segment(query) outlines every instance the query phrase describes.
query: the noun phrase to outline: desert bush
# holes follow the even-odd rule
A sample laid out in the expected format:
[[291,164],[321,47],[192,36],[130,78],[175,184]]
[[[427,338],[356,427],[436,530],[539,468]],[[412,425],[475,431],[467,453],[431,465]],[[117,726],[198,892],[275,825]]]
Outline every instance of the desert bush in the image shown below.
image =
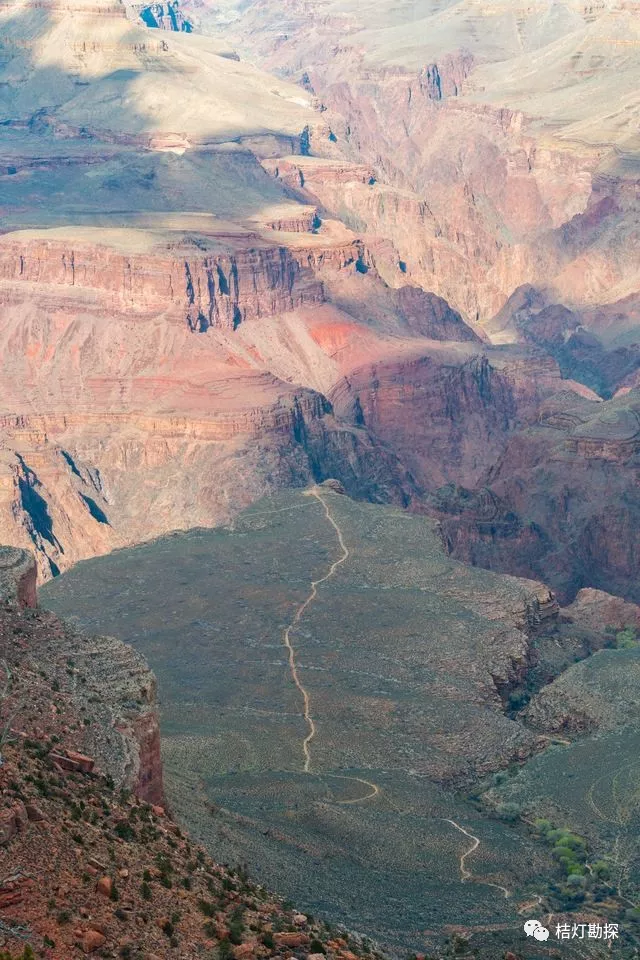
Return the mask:
[[638,644],[638,642],[635,628],[631,626],[627,626],[622,631],[617,632],[615,639],[617,649],[634,649]]

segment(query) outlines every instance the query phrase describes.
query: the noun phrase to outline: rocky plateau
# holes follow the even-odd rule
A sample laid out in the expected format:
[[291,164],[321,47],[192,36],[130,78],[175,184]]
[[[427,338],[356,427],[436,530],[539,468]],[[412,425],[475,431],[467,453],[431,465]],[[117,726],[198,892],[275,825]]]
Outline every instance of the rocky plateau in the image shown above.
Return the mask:
[[399,504],[440,518],[445,543],[454,555],[495,569],[545,579],[565,601],[586,586],[638,599],[638,552],[626,531],[638,522],[638,309],[637,18],[622,0],[588,8],[566,0],[549,11],[445,2],[342,6],[328,0],[312,15],[304,0],[288,0],[282,11],[266,2],[136,4],[78,0],[41,4],[21,0],[2,7],[0,307],[4,379],[0,399],[0,524],[5,540],[35,550],[42,580],[82,559],[174,530],[229,522],[238,510],[276,489],[336,477],[358,498]]

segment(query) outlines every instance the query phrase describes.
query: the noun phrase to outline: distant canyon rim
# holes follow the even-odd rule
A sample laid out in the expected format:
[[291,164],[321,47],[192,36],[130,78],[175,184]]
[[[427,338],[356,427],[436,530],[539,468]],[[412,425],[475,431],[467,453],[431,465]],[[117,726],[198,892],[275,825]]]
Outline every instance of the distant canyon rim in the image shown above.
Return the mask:
[[633,2],[561,2],[514,9],[512,2],[322,2],[134,4],[102,0],[19,1],[0,5],[0,198],[0,344],[4,373],[0,396],[0,526],[3,541],[35,550],[42,581],[84,559],[180,529],[221,524],[267,493],[336,477],[354,497],[437,517],[445,546],[453,556],[488,568],[543,580],[567,603],[584,586],[639,600],[638,469],[640,426],[639,60],[640,26]]

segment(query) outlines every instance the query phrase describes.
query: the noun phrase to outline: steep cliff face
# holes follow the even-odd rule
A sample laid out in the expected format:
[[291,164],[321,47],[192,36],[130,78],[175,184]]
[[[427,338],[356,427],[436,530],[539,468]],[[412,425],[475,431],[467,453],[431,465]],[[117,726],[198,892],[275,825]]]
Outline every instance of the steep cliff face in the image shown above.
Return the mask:
[[510,436],[535,415],[538,399],[561,385],[558,373],[547,362],[539,363],[539,376],[528,380],[526,373],[539,359],[530,353],[522,370],[522,358],[507,359],[477,344],[450,344],[415,355],[386,358],[372,365],[355,369],[334,388],[331,398],[336,410],[357,419],[387,448],[397,450],[424,490],[432,490],[450,482],[474,487],[482,483],[495,463],[500,460]]
[[[178,528],[222,522],[255,498],[277,487],[337,475],[351,492],[376,499],[406,501],[408,485],[393,455],[376,458],[368,431],[353,421],[338,423],[324,395],[275,377],[240,329],[301,309],[312,309],[325,303],[322,277],[359,276],[358,264],[373,263],[365,246],[342,228],[335,233],[281,234],[288,247],[243,229],[193,236],[93,229],[94,244],[73,242],[66,232],[9,234],[0,241],[0,312],[4,320],[2,339],[8,359],[0,416],[5,443],[1,458],[0,512],[17,545],[36,548],[41,576],[48,578],[79,559]],[[444,305],[432,306],[433,322],[448,322]]]
[[[97,757],[103,773],[112,777],[117,787],[133,789],[142,800],[156,804],[164,800],[155,678],[142,657],[125,644],[113,638],[91,638],[78,633],[51,615],[38,610],[35,592],[35,565],[33,556],[22,550],[3,547],[0,551],[0,642],[3,661],[18,678],[19,689],[13,693],[18,705],[14,723],[26,738],[43,722],[43,713],[51,688],[41,683],[43,672],[63,707],[57,711],[70,726],[59,753],[70,757],[71,771],[79,763],[78,756],[91,758],[93,767]],[[84,714],[93,718],[88,725],[74,722]]]
[[37,569],[33,555],[19,549],[10,547],[0,547],[0,596],[5,603],[16,603],[19,608],[35,608],[37,604],[36,584],[37,580]]
[[135,10],[144,24],[149,27],[164,30],[190,33],[193,29],[192,23],[180,8],[182,6],[178,0],[163,3],[137,4],[128,6],[131,13]]
[[285,396],[274,406],[227,413],[219,421],[128,415],[59,416],[34,420],[23,418],[20,430],[5,430],[3,498],[0,502],[4,528],[18,543],[37,549],[40,578],[48,579],[80,559],[153,537],[169,530],[227,522],[240,507],[281,486],[305,485],[311,480],[337,475],[349,490],[368,499],[396,502],[408,499],[411,483],[394,454],[379,453],[365,429],[336,421],[325,398],[298,390]]
[[268,4],[252,3],[238,7],[238,22],[227,25],[227,33],[266,66],[298,80],[321,100],[333,150],[358,165],[338,190],[332,163],[307,167],[288,160],[271,162],[271,168],[295,189],[308,190],[330,210],[340,210],[371,232],[380,232],[392,240],[412,280],[444,297],[468,319],[490,320],[518,285],[532,283],[553,288],[559,301],[575,306],[611,302],[638,288],[637,263],[627,240],[636,216],[638,178],[631,115],[622,110],[609,113],[598,106],[613,102],[616,89],[637,89],[637,70],[624,45],[637,44],[637,25],[625,3],[617,3],[590,10],[560,4],[555,18],[546,19],[537,7],[524,11],[465,2],[445,18],[436,4],[423,4],[418,17],[384,2],[338,13],[328,0],[318,16],[309,19],[300,0],[288,0],[286,37]]
[[638,600],[637,578],[640,567],[636,539],[628,533],[637,527],[640,508],[637,486],[639,429],[637,391],[604,403],[560,393],[546,401],[536,420],[509,437],[501,454],[484,478],[488,492],[454,489],[439,491],[430,503],[441,521],[453,555],[492,568],[528,575],[544,573],[562,600],[571,600],[581,587],[590,586]]
[[[3,137],[0,167],[4,232],[0,240],[0,349],[4,361],[0,405],[0,523],[13,543],[36,549],[40,578],[49,578],[78,560],[179,528],[222,523],[263,494],[335,475],[353,495],[436,513],[451,551],[477,562],[547,579],[567,594],[586,583],[628,591],[637,574],[635,550],[621,534],[635,517],[634,461],[610,424],[595,436],[576,430],[570,403],[633,390],[638,376],[635,210],[637,173],[626,139],[627,114],[584,109],[590,98],[567,102],[563,91],[585,80],[563,53],[569,40],[586,56],[590,42],[609,51],[594,78],[615,76],[625,90],[635,69],[611,41],[634,27],[623,4],[559,19],[560,45],[533,8],[519,22],[508,9],[461,3],[445,22],[427,2],[417,24],[383,1],[338,14],[326,0],[311,19],[300,0],[286,0],[287,37],[271,3],[227,4],[224,17],[206,4],[129,4],[66,0],[0,8],[3,50],[0,91]],[[517,35],[528,52],[544,50],[550,76],[534,70],[542,99],[530,114],[511,86],[519,75]],[[297,84],[264,74],[233,53],[235,43]],[[604,514],[604,477],[615,463],[619,472]],[[603,584],[595,557],[609,557],[613,581]],[[179,12],[203,32],[180,31]],[[568,404],[543,405],[567,391]],[[562,492],[563,462],[572,494]]]
[[98,292],[109,307],[120,312],[131,310],[136,314],[157,314],[160,307],[170,315],[184,320],[192,331],[204,332],[211,327],[234,329],[245,319],[290,310],[306,302],[323,302],[322,286],[308,270],[304,271],[290,250],[261,242],[260,237],[248,235],[243,245],[231,242],[225,251],[224,237],[217,245],[222,249],[207,256],[200,255],[195,245],[184,250],[184,260],[178,252],[143,256],[124,253],[101,243],[97,232],[97,244],[90,246],[55,240],[5,237],[0,243],[0,281],[43,285]]

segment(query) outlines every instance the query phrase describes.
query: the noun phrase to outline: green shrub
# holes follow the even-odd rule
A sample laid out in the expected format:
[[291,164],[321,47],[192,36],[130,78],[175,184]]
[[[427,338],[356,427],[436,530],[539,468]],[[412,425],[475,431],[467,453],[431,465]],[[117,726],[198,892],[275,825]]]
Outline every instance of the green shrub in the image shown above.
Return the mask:
[[214,903],[207,901],[203,899],[198,899],[198,906],[201,911],[205,916],[210,917],[214,917],[217,911]]
[[114,832],[122,839],[129,842],[133,841],[136,836],[136,832],[130,824],[124,821],[121,821],[116,824]]
[[232,913],[229,925],[229,939],[232,944],[237,945],[242,943],[245,926],[243,920],[243,909],[239,906]]
[[496,810],[497,815],[502,819],[508,822],[515,822],[521,816],[522,810],[521,806],[512,802],[507,802],[499,805]]
[[617,649],[634,649],[638,644],[636,633],[636,630],[631,626],[626,626],[623,630],[618,632],[615,639]]
[[229,939],[225,938],[220,941],[218,949],[219,960],[232,960],[233,956],[233,948]]

